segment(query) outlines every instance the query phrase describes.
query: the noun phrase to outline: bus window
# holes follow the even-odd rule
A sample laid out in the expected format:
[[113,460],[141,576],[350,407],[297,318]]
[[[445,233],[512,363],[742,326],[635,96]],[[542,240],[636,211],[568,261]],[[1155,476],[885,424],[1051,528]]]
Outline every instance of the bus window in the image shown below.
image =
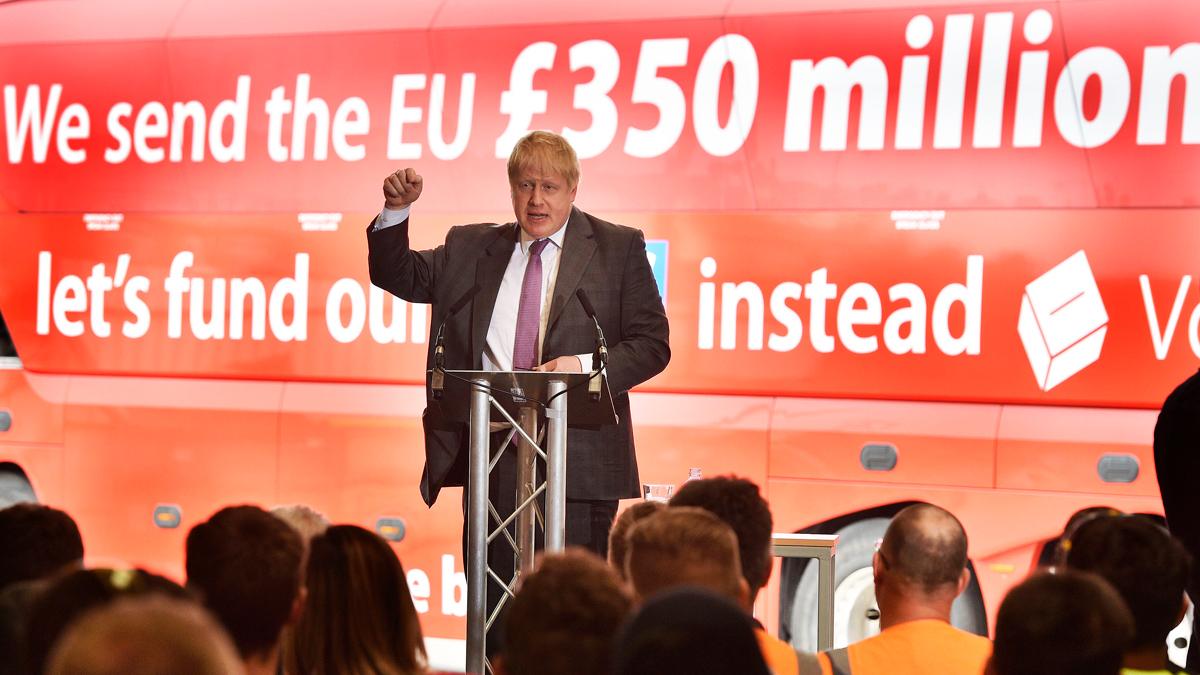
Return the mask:
[[0,358],[5,357],[17,357],[16,350],[1,313],[0,316]]

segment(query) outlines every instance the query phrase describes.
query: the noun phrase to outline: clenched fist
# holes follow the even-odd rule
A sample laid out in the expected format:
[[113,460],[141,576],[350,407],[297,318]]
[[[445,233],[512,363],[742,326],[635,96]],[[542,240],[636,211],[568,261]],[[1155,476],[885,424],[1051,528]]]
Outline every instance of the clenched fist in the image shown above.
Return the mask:
[[423,178],[412,168],[405,168],[397,171],[386,178],[383,184],[383,191],[385,198],[385,207],[391,210],[398,210],[409,206],[419,198],[423,185]]

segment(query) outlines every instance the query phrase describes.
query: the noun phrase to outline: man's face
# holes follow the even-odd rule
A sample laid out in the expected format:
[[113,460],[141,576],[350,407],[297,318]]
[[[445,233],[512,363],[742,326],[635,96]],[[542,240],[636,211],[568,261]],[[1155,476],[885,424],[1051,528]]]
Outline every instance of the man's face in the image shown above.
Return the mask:
[[547,237],[555,233],[567,221],[576,193],[576,187],[569,187],[566,179],[556,172],[549,172],[527,167],[520,172],[511,186],[514,214],[522,230],[532,237],[538,239]]

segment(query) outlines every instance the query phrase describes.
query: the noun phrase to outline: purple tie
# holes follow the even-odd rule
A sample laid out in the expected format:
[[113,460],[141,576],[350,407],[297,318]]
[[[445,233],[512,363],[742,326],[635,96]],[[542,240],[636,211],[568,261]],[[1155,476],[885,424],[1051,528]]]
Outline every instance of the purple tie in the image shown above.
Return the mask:
[[529,250],[530,257],[527,263],[522,286],[518,311],[513,352],[513,370],[531,370],[537,366],[537,344],[540,325],[540,317],[542,301],[542,268],[541,253],[548,243],[550,239],[539,239],[532,243]]

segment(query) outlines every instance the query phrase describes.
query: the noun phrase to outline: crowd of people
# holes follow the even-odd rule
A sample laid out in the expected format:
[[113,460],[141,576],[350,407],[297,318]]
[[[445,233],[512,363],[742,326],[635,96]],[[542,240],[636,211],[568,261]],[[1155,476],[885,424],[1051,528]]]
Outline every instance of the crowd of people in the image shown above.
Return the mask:
[[[1167,660],[1166,636],[1184,615],[1191,561],[1186,549],[1152,518],[1092,509],[1069,522],[1049,569],[1039,570],[1009,592],[998,610],[993,641],[951,626],[950,606],[969,581],[966,530],[953,514],[933,504],[915,504],[897,513],[877,547],[873,568],[881,631],[877,636],[819,654],[805,654],[770,634],[752,616],[754,601],[771,576],[772,513],[755,483],[734,476],[688,481],[667,503],[641,502],[623,511],[612,530],[608,561],[580,548],[543,556],[537,569],[523,580],[505,615],[502,643],[491,665],[502,675],[660,675],[690,673],[745,675],[904,675],[917,673],[1007,675],[1104,675],[1181,672]],[[191,529],[186,540],[186,585],[140,569],[85,569],[83,538],[68,513],[28,502],[0,510],[0,673],[79,675],[190,673],[412,675],[429,673],[420,624],[399,558],[385,539],[356,525],[333,525],[307,507],[228,506]]]

